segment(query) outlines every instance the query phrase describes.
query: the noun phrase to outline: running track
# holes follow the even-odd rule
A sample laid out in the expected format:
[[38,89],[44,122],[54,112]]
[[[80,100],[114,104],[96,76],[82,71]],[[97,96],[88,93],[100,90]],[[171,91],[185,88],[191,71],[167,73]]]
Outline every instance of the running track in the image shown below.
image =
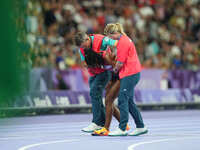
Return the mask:
[[[149,130],[148,134],[137,137],[128,136],[124,137],[94,137],[89,134],[81,132],[80,129],[88,125],[91,119],[91,114],[73,114],[44,116],[24,117],[0,119],[0,150],[200,150],[200,110],[188,110],[186,111],[148,111],[142,112],[143,117]],[[113,118],[111,130],[113,129],[118,125],[117,121]],[[129,123],[133,130],[134,124],[131,117]]]

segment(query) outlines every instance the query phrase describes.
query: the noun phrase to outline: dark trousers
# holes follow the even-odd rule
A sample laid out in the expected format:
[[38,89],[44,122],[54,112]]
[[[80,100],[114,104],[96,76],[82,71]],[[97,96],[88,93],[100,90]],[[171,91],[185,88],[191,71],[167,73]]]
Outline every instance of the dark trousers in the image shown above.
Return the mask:
[[90,77],[89,82],[90,90],[90,94],[92,106],[93,119],[92,122],[100,126],[104,126],[105,122],[105,109],[103,105],[102,96],[103,98],[103,92],[107,84],[111,77],[111,73],[110,71],[106,71],[104,72],[99,74],[95,76]]
[[140,73],[138,73],[136,74],[125,77],[121,79],[120,80],[120,88],[118,100],[118,104],[120,112],[120,121],[119,128],[124,131],[128,122],[129,116],[129,111],[134,120],[137,128],[143,128],[144,126],[143,120],[141,114],[133,100],[134,96],[134,89],[140,78]]

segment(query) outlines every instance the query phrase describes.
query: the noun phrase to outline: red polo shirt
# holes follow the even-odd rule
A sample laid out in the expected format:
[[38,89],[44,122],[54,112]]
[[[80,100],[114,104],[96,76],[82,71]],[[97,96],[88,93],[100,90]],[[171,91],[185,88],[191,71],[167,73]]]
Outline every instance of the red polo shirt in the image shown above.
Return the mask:
[[125,35],[121,36],[117,45],[117,61],[119,61],[124,64],[123,65],[119,72],[119,75],[120,79],[125,77],[128,76],[138,73],[141,71],[141,66],[137,53],[135,46],[131,39],[127,36],[123,36]]

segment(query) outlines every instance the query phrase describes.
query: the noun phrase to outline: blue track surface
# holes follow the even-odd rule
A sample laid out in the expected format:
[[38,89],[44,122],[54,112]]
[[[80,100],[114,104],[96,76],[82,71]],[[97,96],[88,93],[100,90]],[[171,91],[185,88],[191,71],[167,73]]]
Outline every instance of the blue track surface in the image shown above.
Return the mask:
[[[55,115],[47,116],[25,117],[2,119],[0,119],[0,150],[80,150],[149,150],[200,150],[200,110],[194,110],[192,111],[158,111],[142,112],[145,123],[149,129],[149,133],[148,134],[136,137],[129,136],[123,137],[96,137],[89,135],[91,134],[80,132],[81,129],[89,124],[91,120],[91,114],[71,115]],[[111,130],[118,126],[118,122],[113,118]],[[134,130],[134,123],[131,117],[129,123]]]

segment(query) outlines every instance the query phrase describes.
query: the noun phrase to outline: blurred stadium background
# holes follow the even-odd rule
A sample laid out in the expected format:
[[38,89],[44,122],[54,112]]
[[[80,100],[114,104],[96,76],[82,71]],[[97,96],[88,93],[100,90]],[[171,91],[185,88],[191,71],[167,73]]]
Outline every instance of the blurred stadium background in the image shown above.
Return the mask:
[[[78,49],[73,43],[73,37],[76,32],[80,31],[84,31],[88,33],[102,33],[106,24],[114,22],[118,22],[122,23],[128,36],[134,41],[143,67],[142,73],[142,77],[136,91],[135,96],[136,103],[143,109],[183,109],[200,108],[200,0],[23,0],[16,2],[12,0],[6,2],[2,2],[1,16],[5,19],[5,24],[1,24],[1,31],[5,33],[1,38],[2,43],[0,48],[9,50],[1,53],[1,66],[2,70],[1,75],[0,99],[1,103],[0,112],[0,116],[26,114],[30,114],[74,112],[90,112],[91,106],[89,95],[88,78],[89,77],[86,69],[81,67]],[[3,42],[8,35],[12,35],[7,42]],[[16,32],[14,32],[13,26],[15,26]],[[8,64],[5,69],[5,63]],[[10,23],[11,26],[6,26]]]

